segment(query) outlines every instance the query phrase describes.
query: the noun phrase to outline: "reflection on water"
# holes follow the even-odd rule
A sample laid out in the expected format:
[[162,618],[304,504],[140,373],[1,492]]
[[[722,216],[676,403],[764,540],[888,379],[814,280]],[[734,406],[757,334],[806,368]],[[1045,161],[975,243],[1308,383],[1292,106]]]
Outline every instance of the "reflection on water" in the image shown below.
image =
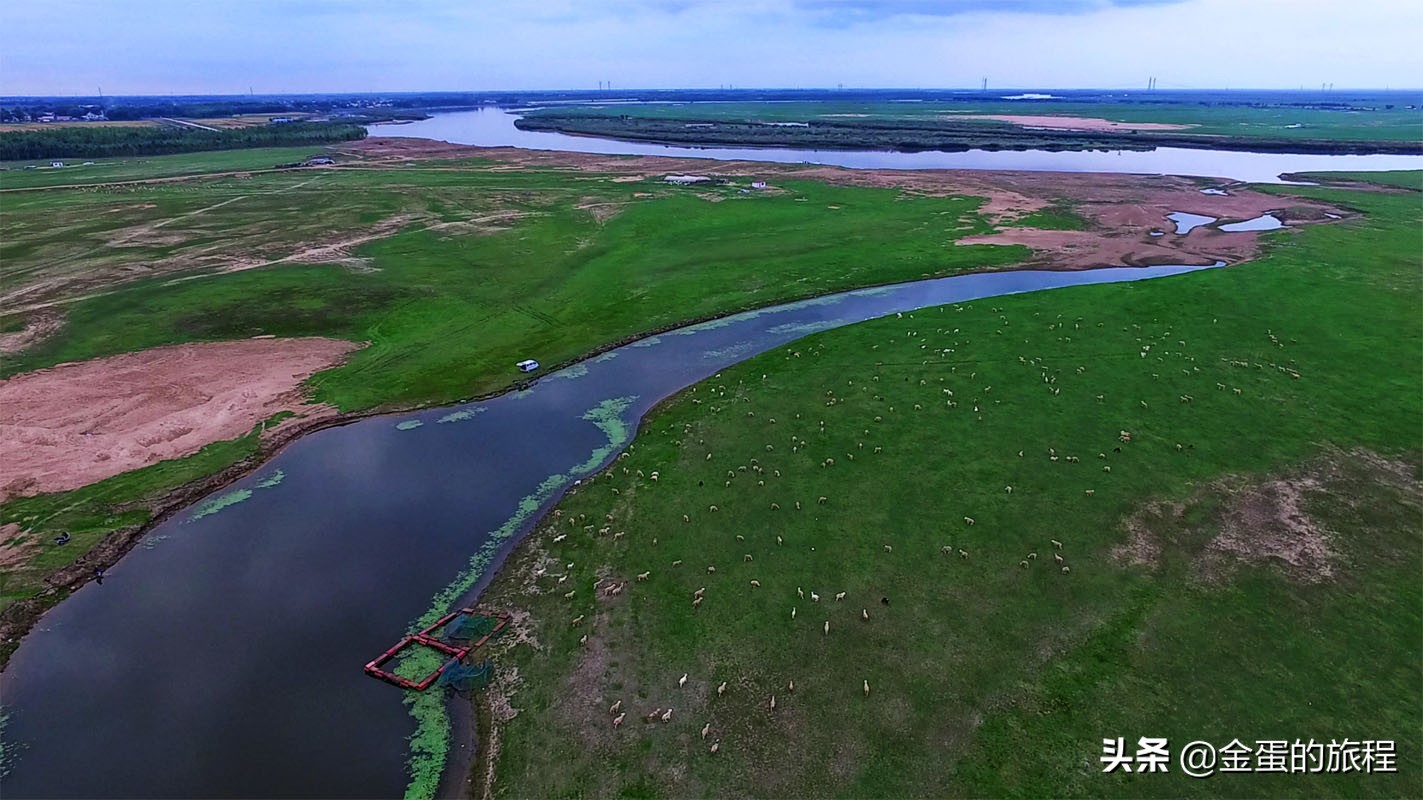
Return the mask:
[[[5,752],[15,756],[3,788],[6,797],[398,796],[408,784],[407,739],[415,728],[399,690],[363,675],[362,665],[389,647],[419,619],[470,599],[526,529],[571,483],[613,459],[639,418],[657,401],[738,361],[822,329],[939,304],[1048,288],[1164,277],[1194,271],[1193,267],[1148,267],[1069,272],[1020,271],[955,277],[863,290],[735,315],[627,345],[536,381],[529,389],[472,404],[373,418],[305,436],[276,456],[269,467],[214,495],[242,492],[245,498],[204,516],[181,513],[148,534],[157,547],[135,549],[111,570],[103,585],[88,584],[55,608],[17,650],[4,675]],[[422,701],[422,725],[438,724],[444,707]]]
[[436,114],[429,119],[405,124],[368,125],[369,135],[431,139],[463,144],[606,154],[656,155],[715,159],[824,164],[867,169],[965,169],[1170,174],[1224,178],[1250,182],[1279,183],[1282,173],[1335,170],[1372,171],[1423,168],[1423,155],[1313,155],[1158,148],[1151,151],[1123,151],[1057,152],[1040,150],[1020,151],[913,152],[674,146],[596,138],[541,131],[521,131],[513,125],[519,115],[493,106],[478,110]]
[[1274,230],[1285,227],[1284,223],[1276,217],[1270,214],[1266,214],[1250,220],[1220,225],[1218,229],[1226,232],[1263,231]]
[[1195,228],[1211,224],[1216,221],[1216,217],[1195,214],[1184,212],[1174,212],[1166,216],[1176,224],[1176,234],[1185,235]]

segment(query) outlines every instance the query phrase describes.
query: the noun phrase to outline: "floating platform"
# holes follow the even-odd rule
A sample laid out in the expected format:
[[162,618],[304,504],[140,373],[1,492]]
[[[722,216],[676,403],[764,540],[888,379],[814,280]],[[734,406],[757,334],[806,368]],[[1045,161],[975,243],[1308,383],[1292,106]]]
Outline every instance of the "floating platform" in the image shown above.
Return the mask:
[[[461,661],[471,653],[478,650],[512,622],[510,614],[500,612],[494,613],[476,611],[472,608],[465,608],[446,615],[420,632],[408,636],[364,666],[364,673],[404,689],[419,691],[429,688],[453,662]],[[395,658],[403,651],[413,647],[426,647],[440,652],[448,656],[436,670],[419,680],[404,678],[382,667]],[[464,616],[494,620],[493,626],[478,639],[466,645],[454,645],[443,640],[435,633],[457,619]]]

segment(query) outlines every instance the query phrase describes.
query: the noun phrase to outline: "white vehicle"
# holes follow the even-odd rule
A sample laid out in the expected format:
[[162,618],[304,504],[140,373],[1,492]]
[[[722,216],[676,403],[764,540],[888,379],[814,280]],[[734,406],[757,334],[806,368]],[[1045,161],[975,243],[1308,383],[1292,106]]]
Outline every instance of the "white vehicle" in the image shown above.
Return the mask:
[[539,364],[536,360],[529,359],[518,362],[516,365],[521,371],[527,373],[535,371],[539,368]]

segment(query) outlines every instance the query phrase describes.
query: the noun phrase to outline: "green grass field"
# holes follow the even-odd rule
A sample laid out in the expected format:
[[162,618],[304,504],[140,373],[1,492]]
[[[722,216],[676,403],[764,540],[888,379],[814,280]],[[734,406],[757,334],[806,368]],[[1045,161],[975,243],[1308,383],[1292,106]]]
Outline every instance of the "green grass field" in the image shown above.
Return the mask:
[[[0,364],[0,377],[57,364],[176,343],[235,339],[258,335],[339,337],[372,343],[344,365],[311,378],[313,397],[347,411],[445,403],[502,390],[521,378],[513,363],[532,354],[551,367],[632,335],[733,311],[850,288],[1010,265],[1028,255],[1024,247],[954,246],[959,237],[989,231],[976,198],[937,198],[802,182],[747,196],[733,186],[681,189],[574,171],[503,171],[473,159],[357,169],[218,176],[170,183],[24,192],[6,196],[0,224],[1,292],[69,280],[57,293],[65,320],[59,332]],[[219,470],[254,451],[252,437],[211,447],[208,454],[154,467],[73,492],[14,501],[0,507],[0,522],[22,523],[21,543],[38,541],[42,548],[26,568],[8,570],[0,586],[0,606],[42,590],[44,576],[142,513],[113,511]],[[282,149],[149,158],[154,175],[229,171],[238,165],[276,163],[296,155]],[[326,263],[269,263],[322,242],[353,242]],[[152,277],[129,278],[138,265],[157,266]],[[0,316],[0,326],[14,330],[21,315]],[[75,539],[61,548],[50,544],[63,531]],[[261,268],[224,272],[241,263],[268,263]]]
[[[672,399],[645,423],[627,457],[565,501],[506,565],[483,602],[529,612],[517,644],[496,655],[515,715],[500,726],[496,789],[500,796],[833,796],[1394,797],[1423,795],[1423,691],[1418,670],[1423,613],[1423,498],[1420,493],[1423,357],[1419,195],[1291,189],[1364,211],[1361,220],[1273,236],[1265,258],[1246,265],[1139,284],[1072,288],[936,308],[819,334],[735,366]],[[1173,752],[1189,740],[1395,739],[1398,773],[1185,777],[1174,760],[1169,775],[1101,774],[1102,738],[1170,737]],[[628,582],[620,597],[598,592],[597,581]],[[645,724],[645,713],[672,707],[671,722]],[[615,729],[608,708],[618,700],[628,718]],[[591,521],[625,536],[588,534]]]
[[1029,103],[986,98],[975,102],[712,102],[689,104],[638,104],[546,109],[543,113],[557,114],[570,112],[678,119],[789,121],[834,120],[919,120],[941,116],[952,118],[967,114],[1076,116],[1130,123],[1159,123],[1193,125],[1191,133],[1375,141],[1417,141],[1423,117],[1417,108],[1380,109],[1365,111],[1281,106],[1211,105],[1184,103],[1104,103],[1037,101]]

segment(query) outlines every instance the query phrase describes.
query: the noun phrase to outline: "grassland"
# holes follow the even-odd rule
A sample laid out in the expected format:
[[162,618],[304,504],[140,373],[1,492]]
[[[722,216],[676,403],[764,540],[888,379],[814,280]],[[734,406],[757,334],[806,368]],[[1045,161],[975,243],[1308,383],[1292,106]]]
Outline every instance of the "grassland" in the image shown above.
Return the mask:
[[[0,226],[1,289],[11,310],[30,302],[34,310],[0,317],[0,326],[14,330],[22,317],[62,313],[59,332],[0,363],[0,376],[167,344],[274,336],[331,336],[372,343],[343,366],[312,378],[312,395],[347,412],[450,402],[507,388],[520,378],[512,363],[533,353],[547,365],[565,362],[615,341],[685,321],[847,288],[1012,264],[1028,254],[1025,248],[954,246],[956,238],[992,230],[978,212],[980,198],[911,196],[895,191],[792,182],[775,191],[742,196],[735,186],[677,189],[620,176],[554,170],[496,171],[477,159],[239,174],[311,151],[273,150],[175,156],[109,165],[108,180],[209,171],[199,179],[27,191],[6,195]],[[0,507],[0,523],[19,523],[24,531],[3,544],[35,547],[31,560],[5,574],[0,603],[9,604],[46,590],[45,576],[65,566],[112,531],[144,522],[147,507],[179,487],[253,455],[256,435],[76,491],[11,501]],[[66,546],[52,544],[64,532],[74,537]]]
[[[691,119],[711,121],[754,120],[772,122],[846,121],[909,122],[944,119],[970,114],[995,115],[1048,115],[1097,118],[1126,123],[1157,123],[1191,125],[1193,133],[1234,136],[1365,141],[1417,141],[1422,112],[1416,107],[1338,109],[1290,105],[1247,105],[1153,102],[1148,98],[1121,103],[1040,101],[1027,102],[985,98],[955,102],[723,102],[577,106],[576,113],[654,119]],[[558,108],[532,112],[530,116],[554,116],[574,110]],[[964,120],[988,128],[995,127],[991,120]]]
[[[626,458],[566,499],[505,565],[483,602],[524,612],[520,642],[499,655],[500,686],[480,709],[496,752],[498,796],[1417,796],[1423,792],[1423,698],[1419,670],[1423,560],[1420,489],[1423,357],[1419,195],[1291,188],[1364,211],[1364,218],[1274,238],[1259,262],[1135,285],[1084,287],[949,306],[826,332],[736,366],[672,399],[646,422]],[[1170,775],[1101,774],[1103,737],[1169,736],[1174,752],[1188,740],[1396,739],[1399,758],[1395,774],[1227,775],[1192,781],[1172,762]],[[644,724],[645,713],[674,707],[670,723]],[[624,536],[588,534],[582,525],[595,520]],[[615,729],[608,708],[618,700],[628,718]]]

